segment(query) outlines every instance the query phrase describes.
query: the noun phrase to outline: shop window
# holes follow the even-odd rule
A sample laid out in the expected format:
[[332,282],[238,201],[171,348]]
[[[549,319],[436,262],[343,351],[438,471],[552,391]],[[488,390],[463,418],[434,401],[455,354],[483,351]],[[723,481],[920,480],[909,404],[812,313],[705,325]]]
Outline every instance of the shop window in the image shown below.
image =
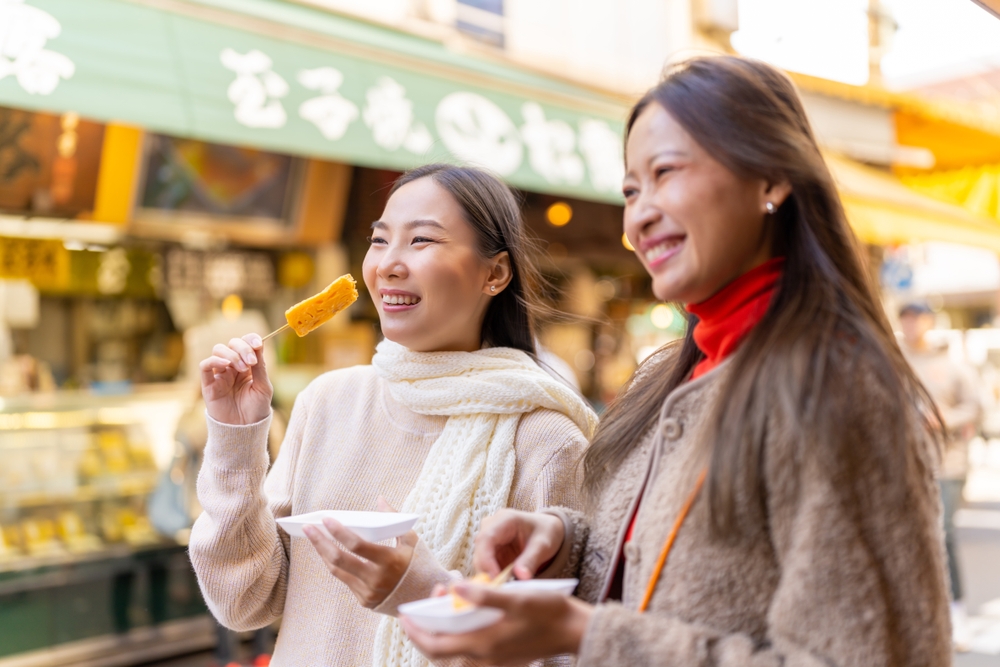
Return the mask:
[[256,221],[288,225],[291,220],[291,206],[294,199],[294,186],[299,164],[292,157],[254,149],[230,146],[154,134],[150,138],[146,161],[146,176],[140,204],[147,212],[172,213],[182,219],[203,218],[207,221]]
[[88,218],[94,207],[97,177],[105,126],[84,120],[74,113],[56,115],[0,108],[0,212],[47,217]]
[[504,47],[504,5],[503,0],[457,0],[457,27],[460,31],[488,44],[500,47]]

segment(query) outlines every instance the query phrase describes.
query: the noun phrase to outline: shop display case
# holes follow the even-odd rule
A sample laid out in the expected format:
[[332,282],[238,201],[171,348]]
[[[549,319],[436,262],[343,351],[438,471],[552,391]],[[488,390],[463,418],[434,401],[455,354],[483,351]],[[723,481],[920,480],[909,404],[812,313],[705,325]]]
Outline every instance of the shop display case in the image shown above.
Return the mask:
[[174,438],[177,422],[195,397],[191,386],[170,384],[139,387],[126,396],[106,396],[70,391],[3,399],[0,418],[0,666],[19,665],[131,664],[136,660],[212,644],[215,638],[185,551],[184,535],[166,537],[155,530],[148,514],[149,499],[174,457]]

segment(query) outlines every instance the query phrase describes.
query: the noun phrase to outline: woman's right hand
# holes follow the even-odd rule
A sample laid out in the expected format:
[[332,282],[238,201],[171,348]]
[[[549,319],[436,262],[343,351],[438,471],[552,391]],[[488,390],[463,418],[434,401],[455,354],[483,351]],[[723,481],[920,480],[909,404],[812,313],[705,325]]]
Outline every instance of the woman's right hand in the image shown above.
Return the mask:
[[484,572],[494,577],[511,562],[515,562],[514,575],[521,580],[533,578],[541,566],[554,558],[562,546],[565,536],[565,528],[560,518],[550,514],[525,512],[505,508],[491,517],[483,520],[481,528],[475,539],[474,564],[476,572]]
[[266,371],[263,358],[263,342],[258,334],[249,334],[241,338],[233,338],[228,345],[218,344],[213,349],[213,355],[200,363],[202,391],[209,416],[218,422],[231,425],[247,425],[259,422],[269,416],[273,390]]

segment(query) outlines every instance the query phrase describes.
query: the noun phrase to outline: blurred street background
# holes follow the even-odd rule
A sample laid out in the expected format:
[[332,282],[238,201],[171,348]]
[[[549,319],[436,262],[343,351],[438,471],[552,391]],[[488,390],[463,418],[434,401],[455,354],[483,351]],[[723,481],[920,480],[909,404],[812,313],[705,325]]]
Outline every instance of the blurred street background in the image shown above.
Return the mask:
[[[231,636],[215,626],[199,593],[185,550],[190,526],[199,509],[192,488],[206,434],[195,365],[219,341],[284,325],[284,310],[348,271],[359,277],[369,226],[382,212],[390,184],[405,169],[433,161],[469,161],[496,171],[518,190],[529,230],[541,241],[542,266],[556,288],[545,298],[580,321],[545,323],[540,342],[600,411],[647,354],[683,334],[683,318],[672,306],[654,301],[648,278],[621,233],[622,132],[626,113],[668,62],[703,53],[737,53],[766,60],[789,71],[801,94],[893,325],[913,358],[932,357],[961,376],[971,416],[961,426],[968,454],[960,473],[953,534],[963,600],[953,608],[960,667],[1000,667],[1000,322],[1000,17],[972,0],[117,0],[0,0],[0,667],[251,664],[265,665],[272,636]],[[297,393],[317,374],[370,361],[379,335],[375,306],[364,290],[351,310],[304,339],[284,333],[267,343],[277,416],[272,456]],[[235,655],[212,657],[219,643],[238,643]],[[910,312],[918,331],[905,334],[900,312]]]

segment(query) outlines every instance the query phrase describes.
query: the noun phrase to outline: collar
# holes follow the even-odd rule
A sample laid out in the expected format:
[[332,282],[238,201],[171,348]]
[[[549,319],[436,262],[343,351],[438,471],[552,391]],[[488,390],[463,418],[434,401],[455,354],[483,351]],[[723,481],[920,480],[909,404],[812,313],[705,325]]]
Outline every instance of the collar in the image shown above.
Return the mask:
[[782,274],[785,260],[780,257],[770,260],[735,279],[714,295],[701,303],[688,305],[687,310],[698,318],[693,333],[694,342],[704,356],[695,368],[691,378],[696,378],[711,370],[736,351],[740,343],[765,315],[769,307],[778,282]]

